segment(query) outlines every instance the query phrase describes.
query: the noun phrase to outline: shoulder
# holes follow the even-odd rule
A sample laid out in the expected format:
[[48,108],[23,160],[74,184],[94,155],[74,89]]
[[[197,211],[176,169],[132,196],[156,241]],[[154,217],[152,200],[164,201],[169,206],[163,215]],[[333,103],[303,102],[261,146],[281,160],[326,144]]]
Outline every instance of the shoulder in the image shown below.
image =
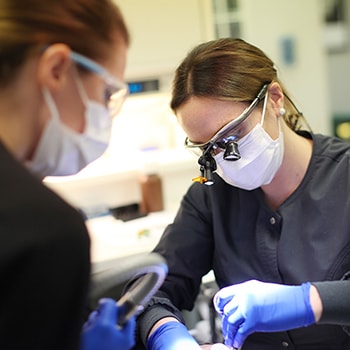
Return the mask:
[[57,240],[69,240],[70,242],[79,241],[83,246],[89,244],[89,240],[88,235],[83,218],[77,210],[67,203],[55,193],[48,188],[39,180],[32,176],[26,168],[8,153],[0,143],[0,190],[1,194],[0,201],[0,222],[1,238],[5,239],[16,240],[22,243],[26,239],[27,243],[37,241],[47,242]]
[[312,137],[314,144],[314,156],[321,156],[330,158],[336,161],[341,160],[345,158],[349,158],[350,154],[350,143],[347,142],[335,137],[318,134],[314,134]]
[[[317,135],[312,135],[313,143],[313,151],[311,161],[306,175],[304,181],[305,185],[307,183],[314,187],[314,191],[320,194],[322,192],[323,194],[328,193],[334,198],[338,195],[342,197],[345,195],[349,197],[346,193],[350,183],[350,144],[335,137],[316,134]],[[341,201],[339,198],[339,204]]]

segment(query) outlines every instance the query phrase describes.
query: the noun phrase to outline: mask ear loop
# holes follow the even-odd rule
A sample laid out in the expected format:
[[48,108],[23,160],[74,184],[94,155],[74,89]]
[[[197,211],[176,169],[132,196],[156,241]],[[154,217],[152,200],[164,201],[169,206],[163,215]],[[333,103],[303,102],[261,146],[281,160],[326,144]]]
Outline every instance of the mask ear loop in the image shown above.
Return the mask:
[[76,84],[77,90],[85,109],[84,114],[84,125],[85,123],[84,129],[84,133],[86,132],[87,124],[88,123],[86,115],[86,111],[88,107],[88,103],[89,99],[88,97],[85,89],[76,67],[74,67],[74,75],[75,79],[74,80]]
[[262,117],[260,124],[262,126],[263,126],[265,115],[267,105],[268,95],[268,91],[267,89],[266,94],[264,100],[263,108]]
[[42,93],[45,101],[49,109],[52,120],[60,125],[60,127],[66,130],[66,132],[76,135],[76,132],[62,122],[59,111],[50,91],[45,87],[42,88]]
[[[262,118],[260,124],[263,127],[264,120],[266,111],[268,96],[268,91],[267,91],[264,99],[263,110],[262,114]],[[278,121],[278,125],[279,135],[281,134],[281,125],[280,118],[278,118],[277,123]],[[286,109],[282,108],[280,110],[280,117],[283,117],[284,113],[285,115],[285,110]]]
[[51,118],[55,119],[57,121],[61,122],[59,112],[55,102],[51,94],[47,88],[45,87],[42,88],[42,93],[45,101],[49,109],[51,116]]
[[78,72],[76,68],[74,68],[75,81],[79,95],[86,109],[89,99]]

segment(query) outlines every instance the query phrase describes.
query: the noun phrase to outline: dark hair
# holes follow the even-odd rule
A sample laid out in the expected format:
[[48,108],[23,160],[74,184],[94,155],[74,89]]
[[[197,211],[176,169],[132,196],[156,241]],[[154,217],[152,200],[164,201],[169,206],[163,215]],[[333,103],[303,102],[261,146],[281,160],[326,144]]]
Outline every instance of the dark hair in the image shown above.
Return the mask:
[[65,43],[74,50],[93,59],[102,59],[106,57],[116,31],[120,39],[129,45],[129,34],[121,12],[112,0],[0,0],[0,80],[2,85],[10,81],[17,70],[30,53],[37,52],[45,45],[56,43]]
[[296,108],[289,98],[283,85],[278,79],[276,70],[273,62],[263,51],[241,39],[233,38],[223,38],[200,44],[191,51],[177,68],[173,82],[172,99],[170,105],[174,112],[192,96],[213,97],[219,99],[240,102],[251,102],[256,96],[264,84],[274,82],[279,83],[286,97],[285,102],[286,113],[284,118],[291,129],[296,130],[300,129],[301,125],[302,114]]

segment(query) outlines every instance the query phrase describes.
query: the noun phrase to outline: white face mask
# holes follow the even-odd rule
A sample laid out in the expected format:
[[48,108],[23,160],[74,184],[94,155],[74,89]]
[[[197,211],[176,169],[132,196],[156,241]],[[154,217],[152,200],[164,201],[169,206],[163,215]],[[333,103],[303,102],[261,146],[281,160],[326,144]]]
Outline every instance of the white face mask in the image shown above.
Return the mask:
[[263,108],[262,119],[248,134],[238,141],[238,148],[241,155],[241,159],[234,161],[224,161],[222,152],[214,156],[217,166],[217,173],[224,181],[233,186],[248,190],[252,190],[270,183],[273,179],[281,165],[284,152],[284,145],[283,134],[280,125],[280,119],[278,119],[279,127],[279,137],[274,141],[263,127],[264,117],[266,109],[267,99],[267,94],[266,94]]
[[81,91],[81,83],[77,82],[79,91],[85,105],[85,128],[84,133],[78,133],[63,124],[60,120],[60,116],[55,103],[49,91],[45,87],[43,90],[43,95],[51,114],[51,118],[46,125],[32,160],[26,164],[31,172],[41,178],[48,176],[62,176],[75,174],[102,155],[106,149],[110,139],[112,124],[112,119],[107,108],[103,105],[87,98],[86,93]]

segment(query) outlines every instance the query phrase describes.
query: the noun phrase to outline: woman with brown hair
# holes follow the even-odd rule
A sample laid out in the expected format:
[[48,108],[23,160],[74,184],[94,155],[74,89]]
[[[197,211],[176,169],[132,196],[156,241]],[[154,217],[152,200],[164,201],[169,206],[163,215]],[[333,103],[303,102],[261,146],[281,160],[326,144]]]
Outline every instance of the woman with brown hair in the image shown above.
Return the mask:
[[309,349],[350,349],[349,329],[350,321],[350,227],[349,223],[350,205],[350,145],[336,138],[312,133],[279,79],[273,62],[258,48],[240,39],[224,38],[199,45],[190,52],[176,70],[171,106],[187,136],[185,143],[188,148],[198,151],[201,174],[185,195],[173,223],[167,227],[154,252],[160,253],[167,261],[170,270],[165,282],[138,320],[139,332],[148,350],[179,349],[186,341],[187,349],[195,349],[199,347],[184,327],[180,310],[193,308],[203,276],[213,269],[219,290],[214,299],[215,308],[222,316],[222,328],[225,345],[246,350]]
[[[79,348],[81,331],[90,275],[90,243],[83,217],[73,208],[42,184],[41,179],[48,175],[65,175],[74,174],[102,154],[108,145],[112,118],[117,112],[127,93],[127,88],[123,81],[129,35],[122,16],[116,5],[110,0],[0,0],[0,194],[0,276],[2,285],[0,291],[0,349],[66,350]],[[80,349],[89,350],[129,349],[133,343],[133,319],[121,330],[116,328],[117,307],[114,300],[104,299],[84,327]]]

